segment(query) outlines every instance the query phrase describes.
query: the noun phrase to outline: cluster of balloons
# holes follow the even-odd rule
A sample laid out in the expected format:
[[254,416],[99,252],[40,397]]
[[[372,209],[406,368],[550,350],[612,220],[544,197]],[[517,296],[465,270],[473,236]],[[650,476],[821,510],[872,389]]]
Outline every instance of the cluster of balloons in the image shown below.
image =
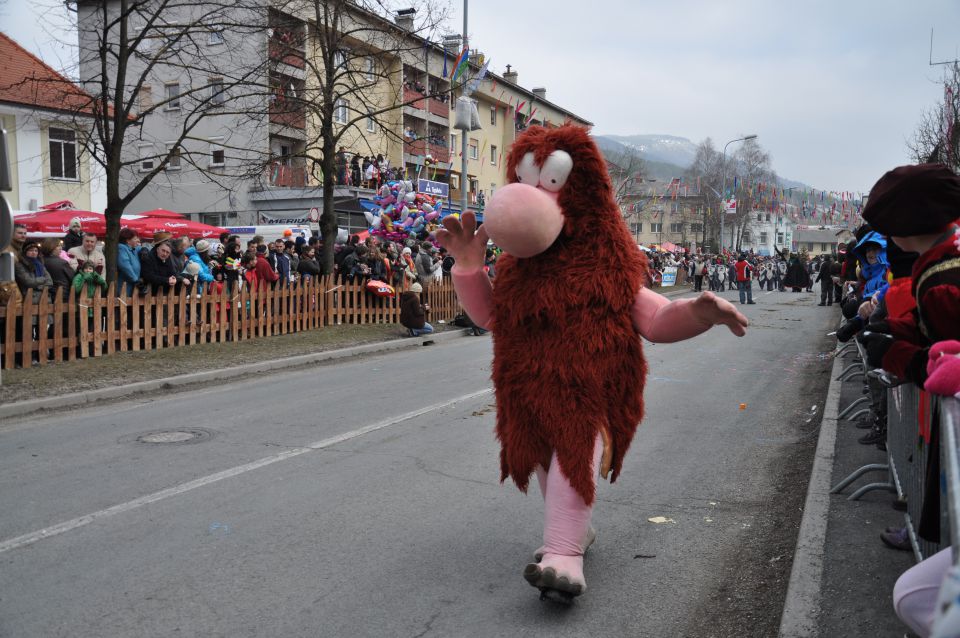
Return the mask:
[[393,180],[383,185],[374,200],[379,206],[379,210],[364,212],[369,225],[370,234],[395,242],[402,243],[408,239],[433,239],[435,231],[439,228],[440,212],[443,204],[442,200],[429,195],[416,192],[410,180]]

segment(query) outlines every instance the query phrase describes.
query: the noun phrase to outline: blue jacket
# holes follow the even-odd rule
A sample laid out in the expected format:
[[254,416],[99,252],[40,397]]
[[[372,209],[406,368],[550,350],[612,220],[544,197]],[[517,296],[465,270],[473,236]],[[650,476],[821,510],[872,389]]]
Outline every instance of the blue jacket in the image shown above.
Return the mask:
[[140,280],[141,274],[141,264],[139,256],[139,248],[135,250],[125,243],[121,242],[118,247],[118,261],[117,265],[119,281],[126,285],[126,289],[127,295],[132,295],[135,283]]
[[196,289],[199,294],[203,291],[203,283],[208,282],[212,282],[214,278],[209,267],[200,256],[195,248],[191,246],[184,252],[189,262],[194,262],[200,266],[200,270],[197,276]]
[[[853,251],[859,262],[861,274],[866,282],[863,293],[864,298],[870,297],[881,289],[887,282],[885,276],[889,266],[886,254],[886,239],[876,231],[871,231],[860,240]],[[872,265],[867,262],[865,247],[867,243],[878,244],[881,248],[877,258],[877,263]]]

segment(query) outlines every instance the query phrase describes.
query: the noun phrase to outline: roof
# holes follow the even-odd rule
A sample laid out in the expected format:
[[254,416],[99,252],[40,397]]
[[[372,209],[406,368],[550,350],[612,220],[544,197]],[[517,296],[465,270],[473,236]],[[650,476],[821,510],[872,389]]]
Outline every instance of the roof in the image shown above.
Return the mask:
[[802,229],[800,230],[795,230],[793,238],[798,243],[806,242],[836,244],[840,242],[840,238],[838,236],[839,232],[834,229]]
[[21,46],[4,33],[0,31],[0,102],[69,113],[84,112],[92,114],[91,107],[94,100],[90,95]]

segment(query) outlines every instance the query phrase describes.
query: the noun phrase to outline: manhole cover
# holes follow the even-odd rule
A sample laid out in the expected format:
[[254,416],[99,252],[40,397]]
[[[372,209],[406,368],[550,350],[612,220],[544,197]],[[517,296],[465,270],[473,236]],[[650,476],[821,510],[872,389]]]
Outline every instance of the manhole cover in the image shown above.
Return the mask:
[[[141,443],[154,444],[187,444],[196,443],[210,439],[213,435],[213,431],[200,428],[184,428],[174,430],[149,432],[133,436],[134,441]],[[123,437],[122,442],[129,442],[129,437]]]

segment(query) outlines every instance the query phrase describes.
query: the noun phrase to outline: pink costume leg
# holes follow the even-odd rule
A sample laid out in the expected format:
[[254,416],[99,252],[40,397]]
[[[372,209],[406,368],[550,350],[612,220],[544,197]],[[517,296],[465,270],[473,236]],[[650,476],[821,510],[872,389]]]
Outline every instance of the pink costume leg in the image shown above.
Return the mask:
[[924,638],[930,635],[933,623],[938,593],[945,576],[952,564],[951,548],[947,548],[930,557],[904,572],[897,580],[893,594],[894,607],[899,618],[914,632]]
[[[533,586],[558,589],[577,595],[585,591],[586,585],[583,575],[583,554],[593,539],[591,524],[592,506],[587,506],[560,470],[558,459],[554,453],[550,469],[546,474],[546,482],[541,484],[545,500],[544,545],[538,552],[543,554],[538,563],[528,565],[523,575]],[[603,448],[599,435],[596,440],[592,457],[592,472],[595,481]],[[538,471],[538,481],[541,475]]]

